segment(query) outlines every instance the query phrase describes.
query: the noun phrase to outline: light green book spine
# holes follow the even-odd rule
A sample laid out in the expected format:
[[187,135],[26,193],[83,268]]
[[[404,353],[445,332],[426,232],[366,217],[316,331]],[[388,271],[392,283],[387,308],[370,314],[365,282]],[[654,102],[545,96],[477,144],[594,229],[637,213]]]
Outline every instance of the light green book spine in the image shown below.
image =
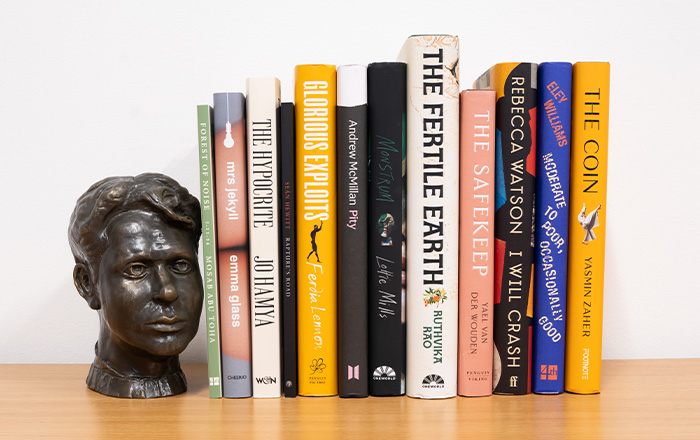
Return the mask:
[[211,125],[211,107],[207,105],[197,105],[198,123],[198,137],[200,164],[201,207],[202,223],[202,243],[203,269],[205,293],[206,333],[210,398],[222,398],[221,375],[221,352],[219,336],[219,310],[218,291],[217,258],[215,202],[213,155]]

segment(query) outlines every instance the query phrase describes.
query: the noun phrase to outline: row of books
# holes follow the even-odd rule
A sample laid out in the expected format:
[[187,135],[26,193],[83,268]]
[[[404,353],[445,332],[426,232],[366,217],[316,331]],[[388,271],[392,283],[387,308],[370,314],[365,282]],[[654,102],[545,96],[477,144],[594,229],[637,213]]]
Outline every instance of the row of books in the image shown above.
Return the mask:
[[459,89],[459,38],[448,35],[409,36],[396,61],[358,65],[299,65],[295,72],[295,103],[281,103],[279,79],[249,78],[246,93],[215,93],[213,112],[209,104],[198,107],[208,359],[211,397],[237,397],[406,395],[423,398],[501,394],[599,392],[601,348],[609,91],[609,63],[499,63],[476,80],[472,90]]

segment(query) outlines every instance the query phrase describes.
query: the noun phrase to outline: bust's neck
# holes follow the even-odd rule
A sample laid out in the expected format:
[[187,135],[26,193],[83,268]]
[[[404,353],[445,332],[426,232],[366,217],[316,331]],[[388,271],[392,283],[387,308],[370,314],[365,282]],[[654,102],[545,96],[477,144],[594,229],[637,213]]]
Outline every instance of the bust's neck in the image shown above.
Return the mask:
[[185,377],[175,356],[177,367],[171,372],[158,376],[143,376],[125,375],[117,370],[108,362],[96,355],[86,380],[88,388],[102,394],[114,397],[141,398],[151,398],[175,395],[186,391],[187,386]]

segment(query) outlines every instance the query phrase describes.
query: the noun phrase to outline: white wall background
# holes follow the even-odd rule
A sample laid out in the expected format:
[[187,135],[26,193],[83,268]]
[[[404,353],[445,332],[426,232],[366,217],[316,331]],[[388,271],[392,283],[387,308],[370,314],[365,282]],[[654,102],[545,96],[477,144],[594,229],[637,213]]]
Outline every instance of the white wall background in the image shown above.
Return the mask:
[[[147,171],[166,172],[199,196],[195,105],[210,102],[212,92],[244,90],[247,76],[277,76],[282,80],[284,100],[292,100],[293,66],[303,63],[365,63],[394,59],[406,36],[416,33],[452,33],[460,35],[462,89],[492,64],[503,61],[607,60],[612,62],[607,250],[603,358],[638,358],[700,357],[700,290],[696,277],[700,239],[700,205],[695,201],[700,150],[696,135],[700,120],[699,68],[700,8],[693,2],[609,1],[462,1],[456,2],[351,0],[343,8],[330,1],[215,1],[203,2],[127,1],[2,1],[0,12],[0,363],[91,363],[98,327],[97,316],[78,295],[72,283],[73,260],[67,241],[67,224],[76,200],[93,182],[110,175],[132,175]],[[186,362],[207,362],[202,330],[181,358]],[[517,31],[525,22],[531,26],[524,32]]]

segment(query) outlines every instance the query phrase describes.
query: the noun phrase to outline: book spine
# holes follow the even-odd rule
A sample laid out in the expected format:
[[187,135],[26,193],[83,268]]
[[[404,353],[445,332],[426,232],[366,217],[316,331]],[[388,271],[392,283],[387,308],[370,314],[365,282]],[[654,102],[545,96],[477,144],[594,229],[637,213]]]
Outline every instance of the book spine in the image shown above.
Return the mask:
[[250,244],[251,319],[253,397],[280,397],[281,393],[280,263],[279,228],[279,133],[280,81],[276,78],[248,78],[247,83],[247,99],[248,193]]
[[219,270],[222,369],[223,396],[231,398],[251,397],[252,393],[250,331],[250,291],[248,265],[249,252],[246,171],[245,99],[242,93],[214,93],[214,133],[217,221],[218,258]]
[[534,257],[534,210],[536,147],[536,111],[537,65],[532,63],[503,63],[494,66],[477,80],[477,88],[488,88],[496,91],[496,163],[495,240],[494,363],[494,394],[528,394],[531,389],[531,352],[533,311],[532,284]]
[[609,63],[584,62],[573,64],[572,106],[572,134],[570,188],[569,248],[565,372],[565,389],[570,392],[588,394],[600,392],[604,273],[608,146],[610,71]]
[[299,394],[321,396],[336,395],[338,391],[337,338],[337,270],[336,141],[336,71],[333,65],[300,65],[295,68],[296,149],[297,243],[297,301]]
[[406,64],[401,62],[371,63],[367,69],[368,74],[370,183],[369,188],[369,273],[369,324],[370,334],[369,369],[371,373],[370,390],[371,395],[401,395],[405,393],[406,360],[405,307],[402,278],[405,214],[404,210],[405,196],[405,172],[404,163],[406,148]]
[[211,118],[211,107],[207,105],[197,105],[200,176],[201,206],[202,226],[202,253],[205,295],[206,338],[208,365],[209,389],[211,398],[222,398],[221,377],[221,353],[219,333],[219,300],[218,295],[216,227],[215,202],[215,186]]
[[344,65],[337,68],[337,108],[338,216],[338,290],[339,312],[338,318],[339,354],[339,396],[344,397],[366,397],[368,393],[368,333],[367,314],[368,310],[367,283],[368,276],[367,255],[367,187],[368,183],[367,94],[367,67],[360,65]]
[[446,35],[409,37],[401,50],[400,60],[407,62],[407,252],[406,270],[407,334],[407,396],[423,398],[445,398],[455,396],[457,388],[458,280],[459,125],[458,37]]
[[494,239],[495,155],[495,92],[490,90],[466,90],[461,92],[460,163],[460,239],[459,282],[459,323],[458,395],[467,396],[486,396],[492,394],[493,380],[493,311],[494,289]]
[[282,294],[283,331],[282,335],[283,357],[283,388],[285,397],[297,397],[297,364],[296,305],[297,297],[296,293],[295,204],[295,147],[294,104],[286,102],[281,104],[280,119],[280,194],[282,208],[281,233]]
[[534,312],[533,335],[533,392],[544,394],[558,394],[564,391],[564,374],[565,320],[567,265],[568,251],[569,183],[570,151],[571,86],[572,70],[571,63],[540,63],[538,70],[537,168],[536,193],[537,200],[535,230]]

